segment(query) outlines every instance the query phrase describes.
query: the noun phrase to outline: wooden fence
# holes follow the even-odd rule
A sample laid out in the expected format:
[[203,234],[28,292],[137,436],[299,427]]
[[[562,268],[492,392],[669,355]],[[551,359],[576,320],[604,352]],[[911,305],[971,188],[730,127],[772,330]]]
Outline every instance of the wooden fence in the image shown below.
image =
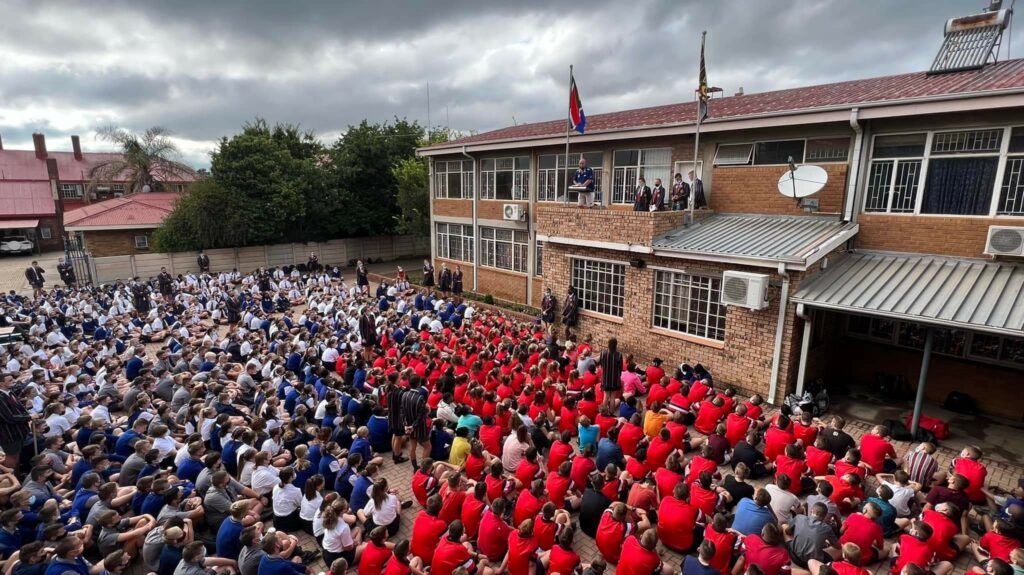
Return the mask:
[[[333,266],[346,266],[350,259],[361,259],[372,258],[375,262],[422,256],[430,253],[429,238],[416,236],[378,236],[374,237],[338,239],[320,243],[300,243],[205,250],[209,257],[211,272],[229,271],[235,268],[244,274],[261,267],[277,267],[307,262],[311,253],[316,253],[321,264]],[[173,275],[199,270],[196,261],[198,252],[171,252],[90,258],[93,283],[106,283],[138,277],[144,278],[155,277],[163,266]]]

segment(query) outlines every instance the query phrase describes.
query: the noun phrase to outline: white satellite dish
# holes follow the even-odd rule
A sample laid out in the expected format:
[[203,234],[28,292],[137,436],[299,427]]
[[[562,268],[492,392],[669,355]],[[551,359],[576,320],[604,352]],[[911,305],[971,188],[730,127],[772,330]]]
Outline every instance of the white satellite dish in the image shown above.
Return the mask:
[[147,184],[143,186],[141,190],[142,193],[150,193],[151,191],[151,186]]
[[797,168],[792,167],[780,176],[778,183],[778,190],[784,196],[797,200],[814,195],[824,187],[828,180],[828,174],[822,167],[814,165],[804,165]]

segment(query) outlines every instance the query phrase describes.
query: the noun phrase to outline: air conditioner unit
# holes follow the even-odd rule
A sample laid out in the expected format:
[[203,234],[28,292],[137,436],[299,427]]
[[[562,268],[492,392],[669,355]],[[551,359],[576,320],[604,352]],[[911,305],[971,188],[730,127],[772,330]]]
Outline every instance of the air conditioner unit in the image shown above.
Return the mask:
[[984,254],[996,256],[1024,256],[1024,227],[1004,226],[989,226]]
[[721,298],[723,304],[739,306],[753,310],[761,310],[768,307],[768,297],[769,275],[735,271],[726,271],[723,275]]
[[510,221],[525,221],[527,214],[525,207],[519,204],[503,204],[503,219]]

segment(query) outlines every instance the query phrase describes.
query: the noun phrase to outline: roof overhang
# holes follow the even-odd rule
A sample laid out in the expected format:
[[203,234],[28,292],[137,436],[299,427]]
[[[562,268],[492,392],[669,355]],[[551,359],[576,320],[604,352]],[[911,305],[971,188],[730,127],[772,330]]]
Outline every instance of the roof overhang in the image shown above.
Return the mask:
[[0,229],[4,230],[11,229],[26,229],[39,227],[39,219],[17,219],[15,220],[0,220]]
[[1024,337],[1024,264],[963,258],[953,258],[920,254],[899,254],[876,252],[850,253],[827,269],[804,282],[792,297],[793,302],[821,309],[1015,337]]
[[[914,98],[895,101],[873,102],[750,115],[733,118],[709,119],[701,124],[701,133],[705,133],[839,122],[848,124],[850,110],[857,109],[861,119],[876,119],[959,112],[1024,107],[1024,88],[1011,88],[1006,90]],[[565,145],[565,136],[543,136],[487,141],[476,143],[454,143],[450,146],[441,145],[417,150],[419,156],[433,156],[524,148]],[[664,125],[618,129],[572,136],[571,142],[578,144],[619,140],[695,134],[696,126],[691,122]]]
[[71,232],[109,231],[143,229],[155,229],[161,226],[158,224],[134,224],[112,225],[99,225],[95,226],[87,225],[76,225],[73,224],[65,226],[65,230]]

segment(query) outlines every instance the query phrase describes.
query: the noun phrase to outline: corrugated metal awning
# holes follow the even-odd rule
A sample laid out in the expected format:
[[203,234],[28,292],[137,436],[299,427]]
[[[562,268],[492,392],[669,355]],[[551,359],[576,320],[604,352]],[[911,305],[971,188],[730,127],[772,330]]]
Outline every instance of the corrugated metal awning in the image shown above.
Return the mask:
[[820,216],[785,216],[754,214],[713,214],[691,225],[678,228],[654,239],[652,248],[659,250],[696,254],[730,256],[789,263],[803,264],[829,242],[846,239],[856,233],[858,226],[852,223],[844,223],[834,217]]
[[9,229],[21,229],[34,228],[38,227],[39,221],[38,219],[20,219],[16,220],[0,220],[0,229],[6,230]]
[[820,308],[1020,337],[1024,335],[1024,264],[924,255],[863,252],[849,254],[799,287],[793,301]]

